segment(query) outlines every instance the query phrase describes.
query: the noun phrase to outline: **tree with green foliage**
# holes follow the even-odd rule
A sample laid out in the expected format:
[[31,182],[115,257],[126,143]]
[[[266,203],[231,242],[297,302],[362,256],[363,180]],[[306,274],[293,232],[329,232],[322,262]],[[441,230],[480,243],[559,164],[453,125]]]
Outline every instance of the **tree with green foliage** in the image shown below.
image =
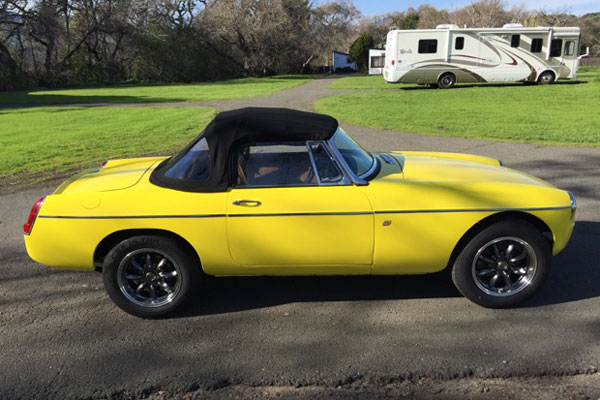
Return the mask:
[[399,29],[407,30],[412,29],[416,29],[419,23],[420,18],[419,14],[415,13],[408,13],[401,21],[399,26]]
[[370,33],[366,32],[362,32],[358,37],[352,44],[349,51],[349,57],[351,61],[355,61],[361,70],[366,70],[368,66],[369,49],[374,47],[374,42],[373,38]]

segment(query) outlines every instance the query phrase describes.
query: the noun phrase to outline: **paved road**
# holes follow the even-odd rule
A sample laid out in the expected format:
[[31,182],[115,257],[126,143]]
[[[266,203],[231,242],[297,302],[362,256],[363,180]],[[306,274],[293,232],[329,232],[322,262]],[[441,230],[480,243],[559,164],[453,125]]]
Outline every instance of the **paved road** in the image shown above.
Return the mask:
[[[157,321],[138,320],[118,310],[104,294],[100,274],[53,271],[29,261],[20,235],[21,226],[32,203],[51,187],[0,196],[0,398],[56,399],[105,396],[125,390],[133,392],[156,388],[179,391],[201,387],[219,387],[229,382],[256,385],[283,384],[337,384],[362,379],[383,382],[419,377],[557,375],[594,372],[600,365],[600,149],[499,143],[381,131],[343,125],[369,149],[423,149],[461,151],[503,158],[507,165],[533,173],[575,193],[579,201],[578,223],[571,244],[555,260],[550,278],[537,297],[521,308],[510,310],[485,310],[461,298],[445,275],[413,277],[293,278],[232,278],[212,280],[210,288],[196,296],[196,302],[176,318]],[[318,80],[271,96],[253,100],[210,103],[221,110],[246,105],[275,105],[309,109],[315,98],[332,93],[325,88],[329,80]]]

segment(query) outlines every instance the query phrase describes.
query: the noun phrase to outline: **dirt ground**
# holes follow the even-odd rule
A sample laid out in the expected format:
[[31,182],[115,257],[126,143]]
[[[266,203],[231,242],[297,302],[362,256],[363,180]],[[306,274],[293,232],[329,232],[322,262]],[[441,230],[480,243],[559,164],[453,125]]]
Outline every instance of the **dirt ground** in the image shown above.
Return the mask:
[[367,380],[360,380],[345,385],[334,387],[309,386],[303,387],[281,386],[269,386],[253,387],[222,382],[223,387],[203,388],[196,388],[192,386],[188,392],[176,394],[158,390],[135,394],[129,393],[118,393],[108,399],[115,400],[127,399],[170,400],[231,399],[293,399],[297,400],[312,399],[409,399],[413,400],[436,399],[459,400],[490,400],[494,399],[513,400],[552,400],[556,399],[567,400],[600,400],[600,373],[595,374],[557,377],[531,377],[525,378],[434,380],[430,379],[392,383],[375,382]]

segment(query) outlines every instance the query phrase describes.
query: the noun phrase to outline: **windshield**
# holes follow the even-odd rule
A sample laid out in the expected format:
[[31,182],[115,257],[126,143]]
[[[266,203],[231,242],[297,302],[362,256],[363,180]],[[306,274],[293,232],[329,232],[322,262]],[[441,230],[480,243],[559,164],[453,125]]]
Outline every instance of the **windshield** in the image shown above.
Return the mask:
[[361,147],[340,128],[338,128],[333,138],[334,144],[352,171],[359,177],[366,174],[371,168],[375,161],[372,155]]

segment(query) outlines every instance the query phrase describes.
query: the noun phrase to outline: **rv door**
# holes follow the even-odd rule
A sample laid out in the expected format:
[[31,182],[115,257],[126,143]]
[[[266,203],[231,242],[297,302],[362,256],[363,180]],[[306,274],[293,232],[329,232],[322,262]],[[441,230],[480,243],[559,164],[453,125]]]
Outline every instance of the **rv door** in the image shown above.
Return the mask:
[[[560,66],[558,79],[559,78],[575,79],[579,68],[579,62],[580,60],[578,56],[579,37],[578,36],[562,37],[559,39],[562,40],[561,47],[562,45],[560,55],[556,56],[558,49],[558,44],[555,44],[556,48],[554,54],[551,50],[551,54],[553,62],[558,62]],[[559,38],[555,38],[552,42],[554,43]]]

